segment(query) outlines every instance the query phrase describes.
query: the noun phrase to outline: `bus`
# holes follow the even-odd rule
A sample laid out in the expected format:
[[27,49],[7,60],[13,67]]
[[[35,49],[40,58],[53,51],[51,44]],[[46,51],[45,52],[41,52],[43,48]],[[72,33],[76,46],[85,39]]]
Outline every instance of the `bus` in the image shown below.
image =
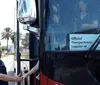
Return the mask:
[[[39,30],[38,35],[38,55],[40,63],[40,85],[99,85],[100,83],[100,43],[100,4],[100,0],[20,0],[18,10],[18,21],[24,25],[27,25],[31,27],[35,28]],[[29,32],[35,34],[33,35],[37,35],[32,30],[28,29]],[[33,53],[30,47],[30,54],[32,54]],[[30,42],[30,45],[32,46],[35,44]],[[32,36],[30,36],[31,38],[30,40],[32,41]]]

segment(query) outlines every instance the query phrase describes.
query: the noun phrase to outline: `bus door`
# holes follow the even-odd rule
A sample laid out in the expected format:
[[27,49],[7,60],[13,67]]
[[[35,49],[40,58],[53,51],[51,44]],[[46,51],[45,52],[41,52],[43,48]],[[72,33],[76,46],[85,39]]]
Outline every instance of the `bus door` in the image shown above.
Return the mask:
[[[26,41],[29,41],[28,50],[29,48],[29,59],[21,59],[18,61],[29,61],[29,70],[33,68],[31,67],[34,67],[36,64],[39,58],[38,53],[39,55],[38,50],[38,46],[39,32],[39,28],[37,24],[38,24],[37,12],[36,7],[37,7],[35,1],[36,0],[22,0],[18,1],[18,10],[17,14],[18,12],[17,16],[18,14],[17,19],[20,24],[21,22],[21,24],[24,29],[24,30],[28,30],[25,32],[30,31],[28,32],[29,34],[29,39]],[[37,72],[32,75],[31,74],[29,81],[30,79],[29,84],[32,85],[39,85],[39,80],[36,79],[37,74],[38,76],[39,71],[37,71]],[[25,85],[27,85],[26,82]],[[35,25],[34,27],[32,26]],[[36,22],[36,26],[35,24]]]

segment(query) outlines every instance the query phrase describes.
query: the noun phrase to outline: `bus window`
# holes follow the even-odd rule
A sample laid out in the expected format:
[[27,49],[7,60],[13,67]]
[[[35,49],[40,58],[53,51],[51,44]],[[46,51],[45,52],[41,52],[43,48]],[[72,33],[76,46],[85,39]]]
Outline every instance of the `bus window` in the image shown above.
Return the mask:
[[100,23],[100,10],[99,5],[100,1],[98,0],[97,1],[93,0],[89,1],[91,0],[64,0],[62,3],[61,0],[49,0],[49,8],[48,6],[49,10],[45,13],[49,13],[47,15],[45,29],[46,29],[44,33],[45,41],[44,39],[45,46],[45,50],[48,51],[54,51],[61,50],[59,51],[66,50],[66,51],[68,50],[72,51],[73,49],[74,51],[81,50],[88,50],[92,44],[96,39],[99,33]]

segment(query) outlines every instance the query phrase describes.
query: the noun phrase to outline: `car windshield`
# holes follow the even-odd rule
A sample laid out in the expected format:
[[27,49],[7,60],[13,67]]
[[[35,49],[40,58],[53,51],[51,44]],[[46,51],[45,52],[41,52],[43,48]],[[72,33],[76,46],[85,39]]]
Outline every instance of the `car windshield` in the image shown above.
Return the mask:
[[[45,51],[64,51],[62,50],[69,51],[81,51],[88,50],[99,35],[100,27],[100,0],[62,0],[64,1],[58,0],[49,0],[48,3],[48,5],[46,15],[45,31],[44,34]],[[100,50],[100,46],[99,44],[96,50]]]

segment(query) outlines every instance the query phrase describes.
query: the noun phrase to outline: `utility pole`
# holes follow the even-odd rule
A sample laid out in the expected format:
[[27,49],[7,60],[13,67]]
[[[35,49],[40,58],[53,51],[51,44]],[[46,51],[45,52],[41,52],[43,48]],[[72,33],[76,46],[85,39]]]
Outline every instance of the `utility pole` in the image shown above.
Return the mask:
[[[20,55],[21,57],[19,50],[19,23],[17,18],[18,8],[18,1],[16,0],[16,14],[17,26],[17,75],[19,75],[21,69],[20,69],[21,67],[20,64],[21,66],[20,61]],[[21,83],[19,82],[17,82],[17,85],[21,85]]]

